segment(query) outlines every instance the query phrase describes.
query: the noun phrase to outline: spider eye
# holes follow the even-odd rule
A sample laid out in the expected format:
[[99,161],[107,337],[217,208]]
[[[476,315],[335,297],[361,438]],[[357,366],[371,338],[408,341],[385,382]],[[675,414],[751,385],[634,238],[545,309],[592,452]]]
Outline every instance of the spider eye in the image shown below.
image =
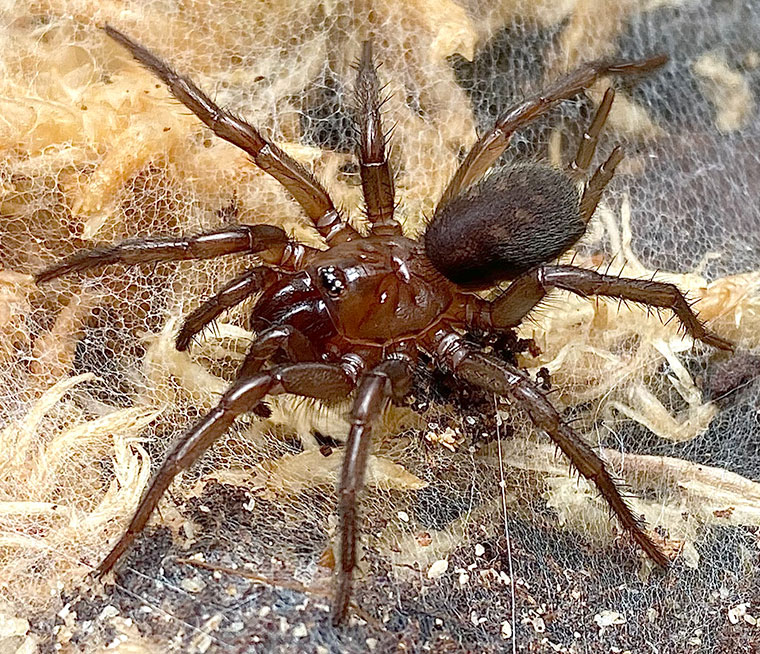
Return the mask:
[[343,274],[333,266],[326,266],[318,270],[318,275],[321,283],[330,297],[335,298],[339,297],[346,287]]

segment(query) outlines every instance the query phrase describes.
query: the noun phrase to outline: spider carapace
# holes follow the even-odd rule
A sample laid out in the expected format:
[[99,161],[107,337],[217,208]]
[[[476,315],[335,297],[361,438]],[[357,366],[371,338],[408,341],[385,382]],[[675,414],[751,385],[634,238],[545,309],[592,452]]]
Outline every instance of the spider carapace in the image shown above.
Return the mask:
[[[394,187],[380,115],[380,88],[369,42],[363,45],[356,80],[357,148],[369,233],[363,235],[342,218],[323,186],[304,168],[246,122],[223,109],[148,50],[110,26],[105,31],[170,88],[172,94],[216,134],[239,147],[288,190],[327,244],[323,251],[294,242],[281,228],[268,225],[237,225],[194,236],[141,239],[79,252],[37,274],[38,284],[71,272],[113,264],[132,265],[146,262],[209,258],[236,253],[256,254],[259,263],[223,287],[188,316],[177,335],[177,349],[186,349],[195,335],[227,309],[258,293],[251,320],[256,335],[234,380],[215,408],[181,436],[153,477],[126,531],[97,569],[101,574],[110,570],[144,527],[176,473],[190,466],[242,413],[255,410],[266,396],[286,392],[330,401],[354,395],[339,487],[339,540],[332,621],[342,623],[348,611],[356,555],[358,493],[363,484],[372,424],[388,400],[401,400],[409,390],[415,364],[421,352],[462,380],[508,398],[525,411],[537,428],[549,435],[581,474],[595,484],[620,522],[652,559],[664,567],[669,561],[625,501],[615,481],[598,455],[572,430],[525,372],[463,340],[462,334],[468,330],[496,333],[514,329],[553,287],[580,294],[614,297],[672,310],[691,337],[729,351],[732,345],[704,328],[679,290],[672,284],[614,277],[572,266],[550,263],[580,239],[623,153],[616,147],[590,177],[587,173],[615,94],[608,89],[572,161],[563,171],[537,164],[514,166],[483,180],[484,174],[506,149],[513,133],[564,100],[573,97],[606,75],[647,73],[666,63],[663,55],[637,61],[598,61],[587,63],[507,110],[476,142],[453,175],[420,241],[405,237],[394,215]],[[502,282],[511,283],[494,301],[485,300],[475,292]]]

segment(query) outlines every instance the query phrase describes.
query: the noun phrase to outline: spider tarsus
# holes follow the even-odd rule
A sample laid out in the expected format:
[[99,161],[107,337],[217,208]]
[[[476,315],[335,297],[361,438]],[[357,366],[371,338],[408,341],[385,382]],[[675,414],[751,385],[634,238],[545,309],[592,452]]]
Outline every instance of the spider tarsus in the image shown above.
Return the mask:
[[704,343],[725,351],[734,352],[736,351],[736,346],[731,342],[707,330],[705,336],[701,339]]
[[55,278],[61,274],[57,272],[58,268],[56,267],[49,267],[38,273],[33,274],[34,282],[37,285],[45,284]]
[[180,331],[177,335],[175,339],[175,350],[182,352],[188,350],[191,344],[196,343],[195,334],[191,334]]

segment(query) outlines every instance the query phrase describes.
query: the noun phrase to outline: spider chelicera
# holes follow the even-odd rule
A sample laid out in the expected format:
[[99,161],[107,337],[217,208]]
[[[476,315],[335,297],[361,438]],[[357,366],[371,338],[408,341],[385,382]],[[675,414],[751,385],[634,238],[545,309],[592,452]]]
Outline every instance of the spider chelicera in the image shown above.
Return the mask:
[[[648,534],[641,519],[632,512],[603,461],[564,421],[527,373],[463,340],[464,331],[495,333],[511,331],[555,287],[579,294],[615,297],[673,311],[689,335],[717,348],[732,350],[732,344],[705,329],[680,291],[672,284],[611,276],[569,265],[550,264],[581,238],[623,154],[618,146],[590,177],[586,176],[615,94],[608,89],[571,163],[564,171],[537,164],[515,166],[479,181],[507,147],[512,134],[559,103],[580,93],[603,75],[648,73],[666,62],[663,56],[636,61],[596,61],[582,65],[544,90],[508,109],[472,147],[449,183],[421,240],[406,238],[394,216],[394,184],[381,123],[379,85],[369,42],[364,44],[356,80],[357,148],[369,233],[364,236],[342,218],[324,187],[303,167],[246,122],[219,107],[192,83],[136,42],[110,26],[104,30],[166,84],[174,95],[217,135],[244,150],[258,166],[278,180],[299,204],[328,246],[323,251],[293,241],[280,227],[265,225],[229,226],[195,236],[139,239],[79,252],[39,273],[38,284],[69,273],[112,264],[134,265],[148,262],[211,258],[236,253],[256,254],[260,264],[234,279],[187,316],[175,340],[178,350],[187,349],[193,337],[227,309],[260,292],[251,314],[255,337],[234,380],[216,407],[179,438],[154,476],[124,534],[97,569],[102,574],[111,569],[143,528],[177,473],[191,466],[241,414],[255,410],[267,395],[290,393],[329,401],[355,394],[339,487],[339,551],[332,619],[337,624],[346,619],[356,558],[358,513],[357,496],[363,484],[373,424],[388,400],[401,400],[409,391],[416,362],[421,352],[462,380],[508,398],[527,413],[537,428],[548,434],[583,476],[594,483],[624,528],[656,563],[665,567],[669,560]],[[508,280],[510,286],[493,301],[482,299],[476,292]]]

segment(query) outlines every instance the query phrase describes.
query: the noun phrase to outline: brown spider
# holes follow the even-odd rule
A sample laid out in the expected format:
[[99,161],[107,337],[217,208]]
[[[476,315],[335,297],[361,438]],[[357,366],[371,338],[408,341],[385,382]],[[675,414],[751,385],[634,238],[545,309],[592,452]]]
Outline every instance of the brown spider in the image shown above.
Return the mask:
[[[646,73],[666,63],[663,55],[639,61],[597,61],[583,65],[546,89],[508,109],[471,149],[449,183],[421,240],[406,238],[394,216],[394,186],[381,125],[379,84],[369,42],[363,48],[356,80],[358,155],[370,234],[362,235],[341,217],[323,186],[305,169],[246,122],[223,109],[149,51],[110,26],[105,31],[169,87],[173,95],[221,137],[243,149],[259,167],[275,177],[299,203],[328,246],[324,251],[293,242],[281,228],[264,224],[226,227],[191,237],[139,239],[80,252],[36,274],[38,284],[71,272],[117,263],[131,265],[148,262],[211,258],[234,253],[256,253],[261,263],[230,282],[188,316],[175,339],[178,350],[186,349],[195,335],[227,309],[261,291],[251,317],[256,336],[231,386],[212,411],[195,424],[174,446],[152,480],[126,531],[97,569],[101,575],[111,569],[143,528],[176,474],[192,465],[240,414],[254,410],[268,394],[289,393],[330,401],[355,393],[339,488],[340,546],[332,621],[340,623],[347,613],[356,558],[357,494],[362,487],[371,440],[371,426],[389,399],[401,400],[409,390],[414,366],[421,351],[465,381],[510,398],[529,415],[535,426],[549,435],[583,476],[594,483],[620,522],[654,561],[665,567],[669,561],[628,506],[610,472],[596,453],[565,423],[543,393],[524,372],[462,340],[463,331],[505,332],[518,325],[553,287],[580,294],[614,297],[672,310],[693,338],[729,351],[733,345],[705,329],[679,290],[672,284],[614,277],[568,265],[549,264],[580,239],[623,154],[618,146],[577,193],[576,180],[586,175],[615,94],[609,88],[567,171],[531,163],[479,181],[507,147],[512,134],[565,99],[572,98],[604,75]],[[506,280],[512,283],[496,300],[486,301],[474,292]]]

